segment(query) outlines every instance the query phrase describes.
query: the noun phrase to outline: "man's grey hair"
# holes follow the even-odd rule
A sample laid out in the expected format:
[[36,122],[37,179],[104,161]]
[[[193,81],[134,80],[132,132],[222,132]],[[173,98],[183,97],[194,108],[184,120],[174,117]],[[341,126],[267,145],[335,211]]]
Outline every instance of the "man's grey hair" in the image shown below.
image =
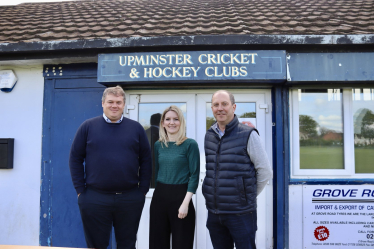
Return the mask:
[[212,96],[212,101],[210,102],[213,102],[213,98],[215,94],[222,92],[224,92],[228,94],[229,95],[230,101],[232,105],[235,104],[235,100],[234,95],[230,92],[226,90],[217,90],[219,91],[214,92]]
[[102,98],[102,102],[104,102],[107,95],[110,94],[111,94],[117,97],[119,96],[123,96],[124,103],[126,103],[126,96],[124,90],[118,85],[114,87],[109,87],[104,90]]

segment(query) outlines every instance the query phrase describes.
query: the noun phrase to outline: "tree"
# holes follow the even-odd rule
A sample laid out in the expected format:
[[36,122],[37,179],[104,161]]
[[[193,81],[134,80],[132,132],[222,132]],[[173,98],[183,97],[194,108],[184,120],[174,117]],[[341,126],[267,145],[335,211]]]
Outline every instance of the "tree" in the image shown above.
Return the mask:
[[373,138],[374,140],[374,114],[371,110],[365,109],[367,110],[363,118],[362,117],[361,130],[361,135],[364,137],[369,139],[370,142]]
[[239,118],[256,118],[256,112],[247,112],[245,113],[243,113],[242,116],[241,114]]
[[305,115],[299,115],[299,132],[309,139],[308,138],[316,137],[317,135],[317,130],[318,124],[311,116]]
[[214,117],[207,117],[206,120],[206,130],[208,130],[216,121]]
[[320,127],[319,132],[321,137],[322,137],[327,134],[331,132],[333,132],[333,131],[325,127]]

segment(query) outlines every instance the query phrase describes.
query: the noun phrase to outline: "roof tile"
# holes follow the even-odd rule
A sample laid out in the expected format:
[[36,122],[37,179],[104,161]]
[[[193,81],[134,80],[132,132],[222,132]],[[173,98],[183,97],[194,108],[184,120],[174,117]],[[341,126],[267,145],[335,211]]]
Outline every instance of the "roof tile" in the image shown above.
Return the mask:
[[50,3],[26,3],[13,6],[2,6],[0,20],[0,43],[9,42],[22,42],[69,40],[120,37],[141,37],[197,35],[266,34],[374,34],[374,0],[357,1],[337,0],[331,1],[323,0],[251,0],[193,0],[187,1],[169,0],[82,0]]

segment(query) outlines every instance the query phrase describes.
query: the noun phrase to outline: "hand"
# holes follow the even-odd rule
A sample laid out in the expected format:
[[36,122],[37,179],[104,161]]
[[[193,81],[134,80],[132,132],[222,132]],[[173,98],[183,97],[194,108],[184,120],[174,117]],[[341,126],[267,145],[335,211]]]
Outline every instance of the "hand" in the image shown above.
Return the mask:
[[182,204],[179,209],[178,218],[182,219],[186,217],[188,213],[188,205],[187,205],[183,203]]
[[78,193],[77,197],[78,199],[81,193]]

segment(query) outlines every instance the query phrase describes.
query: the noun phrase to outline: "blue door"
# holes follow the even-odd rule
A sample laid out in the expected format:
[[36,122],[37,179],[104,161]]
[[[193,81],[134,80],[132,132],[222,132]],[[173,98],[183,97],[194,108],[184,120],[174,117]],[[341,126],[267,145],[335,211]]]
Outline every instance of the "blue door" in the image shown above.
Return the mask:
[[[67,247],[86,247],[85,239],[77,201],[77,196],[71,180],[68,163],[70,147],[76,132],[81,123],[85,120],[102,114],[101,99],[104,87],[97,83],[95,72],[97,67],[93,65],[92,70],[91,77],[75,75],[71,77],[68,76],[68,69],[64,70],[64,74],[68,77],[63,79],[59,78],[55,79],[46,77],[45,82],[43,125],[43,145],[41,185],[41,203],[40,226],[40,245],[44,246]],[[84,69],[81,74],[87,73]]]

